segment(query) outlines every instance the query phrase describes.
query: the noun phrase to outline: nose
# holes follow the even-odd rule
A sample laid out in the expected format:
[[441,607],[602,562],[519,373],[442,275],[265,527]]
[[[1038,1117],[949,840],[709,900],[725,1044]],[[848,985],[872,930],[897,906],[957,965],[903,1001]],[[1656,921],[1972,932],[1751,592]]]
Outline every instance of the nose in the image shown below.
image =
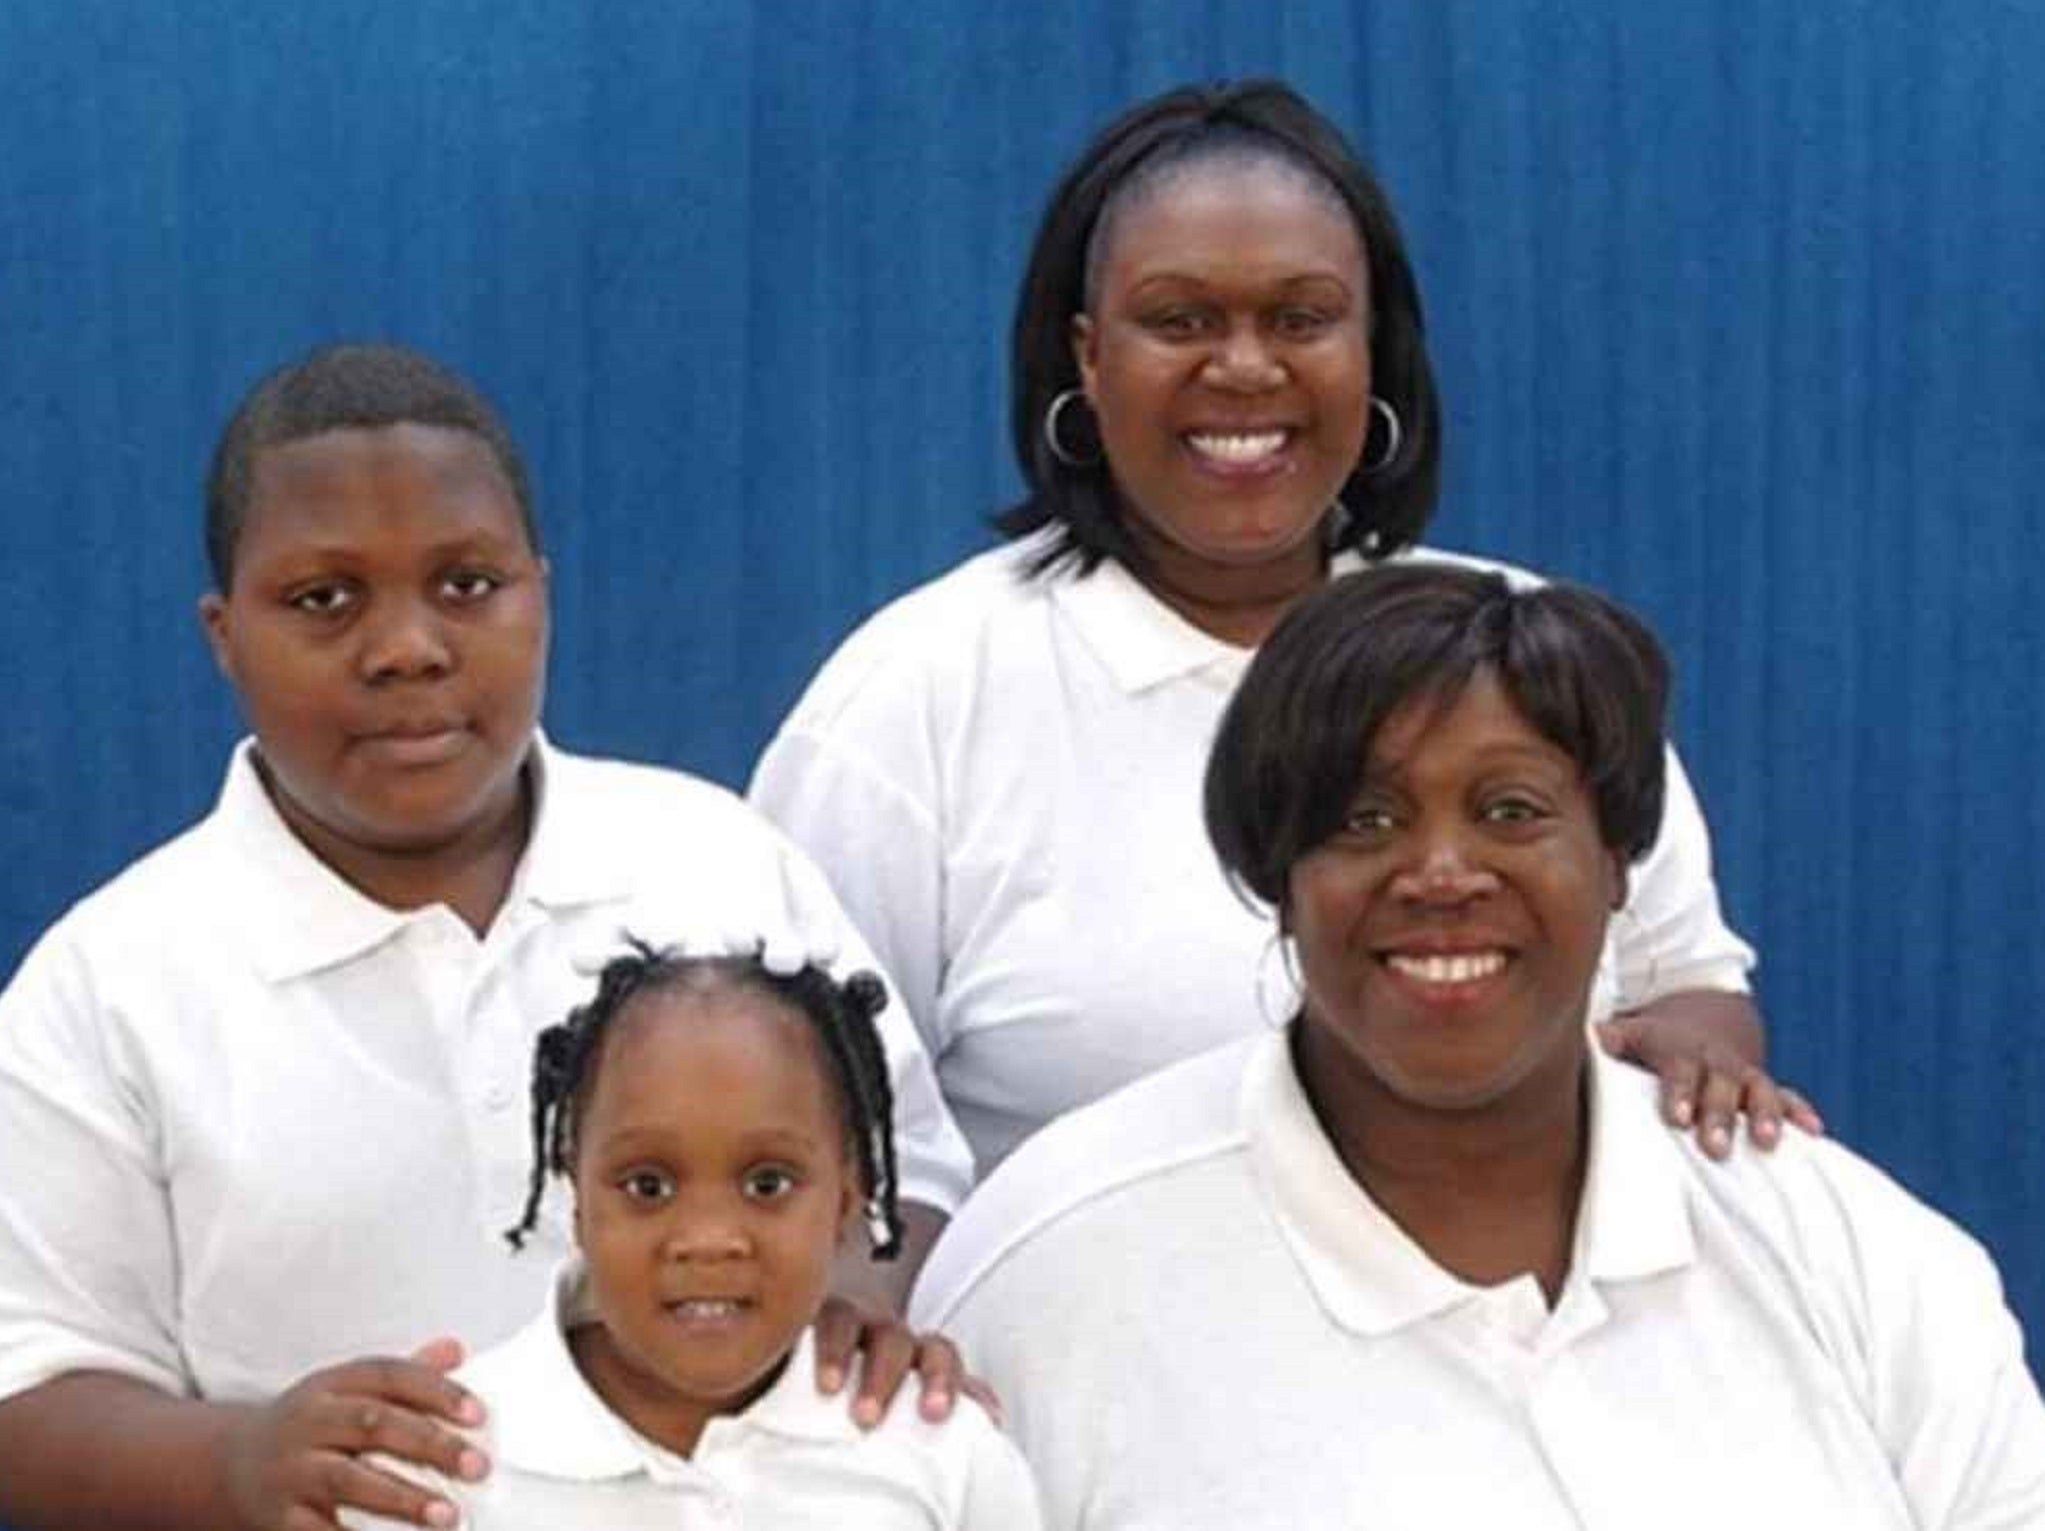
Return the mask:
[[733,1208],[709,1204],[699,1199],[688,1205],[677,1205],[664,1242],[664,1255],[672,1262],[711,1263],[747,1258],[752,1251],[752,1242],[742,1219]]
[[1414,903],[1433,908],[1457,908],[1493,894],[1500,887],[1498,875],[1486,863],[1478,846],[1473,843],[1465,825],[1443,825],[1416,836],[1413,857],[1396,875],[1394,889],[1397,895]]
[[360,663],[365,678],[373,684],[402,679],[434,678],[453,669],[454,652],[447,633],[443,615],[424,599],[387,599],[371,610],[364,626]]
[[1203,370],[1204,379],[1213,387],[1235,392],[1254,392],[1277,386],[1284,381],[1284,367],[1267,339],[1253,323],[1230,325],[1209,352]]

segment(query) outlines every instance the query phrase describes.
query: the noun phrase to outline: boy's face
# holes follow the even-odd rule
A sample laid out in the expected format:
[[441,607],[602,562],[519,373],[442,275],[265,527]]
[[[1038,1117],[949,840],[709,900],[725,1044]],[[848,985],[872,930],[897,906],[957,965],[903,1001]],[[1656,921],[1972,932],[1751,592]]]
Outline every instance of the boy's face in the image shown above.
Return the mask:
[[265,449],[254,458],[248,509],[236,550],[232,588],[203,599],[201,613],[217,660],[239,697],[282,814],[319,854],[342,865],[361,853],[418,855],[453,848],[516,818],[520,771],[538,721],[547,646],[546,568],[528,542],[513,493],[484,441],[451,428],[403,424],[371,429],[344,429]]
[[598,1326],[577,1332],[577,1355],[591,1384],[612,1408],[642,1433],[679,1451],[691,1451],[709,1417],[740,1411],[763,1391],[827,1294],[835,1249],[860,1200],[820,1040],[805,1020],[772,997],[740,990],[706,993],[652,991],[630,1000],[594,1061],[598,1071],[579,1121],[575,1149],[576,1235],[588,1266]]

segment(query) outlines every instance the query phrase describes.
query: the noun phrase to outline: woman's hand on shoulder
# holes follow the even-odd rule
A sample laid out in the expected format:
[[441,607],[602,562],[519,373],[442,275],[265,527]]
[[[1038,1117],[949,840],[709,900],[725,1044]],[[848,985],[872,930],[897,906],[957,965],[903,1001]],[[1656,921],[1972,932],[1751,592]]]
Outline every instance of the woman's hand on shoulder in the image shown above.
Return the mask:
[[488,1472],[488,1459],[457,1429],[482,1423],[482,1404],[447,1375],[463,1358],[459,1342],[438,1339],[405,1359],[382,1357],[349,1361],[310,1374],[265,1406],[241,1409],[224,1442],[227,1488],[241,1531],[337,1531],[343,1506],[399,1522],[431,1527],[454,1527],[460,1512],[447,1498],[362,1460],[372,1452],[419,1465],[453,1481],[478,1481]]
[[1776,1146],[1785,1120],[1816,1136],[1826,1130],[1818,1112],[1799,1092],[1776,1081],[1761,1064],[1765,1055],[1760,1014],[1747,995],[1722,991],[1692,990],[1673,993],[1602,1022],[1595,1028],[1601,1045],[1614,1056],[1652,1071],[1659,1079],[1662,1115],[1673,1126],[1692,1129],[1705,1153],[1718,1160],[1730,1155],[1737,1118],[1745,1116],[1750,1139],[1762,1149]]

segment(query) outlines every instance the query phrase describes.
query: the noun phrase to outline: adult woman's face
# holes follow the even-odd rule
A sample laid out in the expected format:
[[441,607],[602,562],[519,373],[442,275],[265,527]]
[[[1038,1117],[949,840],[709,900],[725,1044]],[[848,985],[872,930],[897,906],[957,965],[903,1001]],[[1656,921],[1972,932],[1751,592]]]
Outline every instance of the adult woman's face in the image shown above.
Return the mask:
[[1318,573],[1318,528],[1364,450],[1371,384],[1367,267],[1356,225],[1337,196],[1283,161],[1226,159],[1193,164],[1159,182],[1117,213],[1088,308],[1072,325],[1079,368],[1132,535],[1147,551],[1196,581],[1201,572],[1306,559]]
[[1494,1107],[1548,1085],[1573,1086],[1585,1042],[1582,1021],[1609,911],[1623,898],[1622,860],[1600,838],[1595,810],[1575,760],[1528,725],[1492,676],[1480,673],[1450,709],[1419,703],[1394,714],[1377,736],[1350,810],[1337,834],[1295,863],[1288,880],[1287,919],[1298,945],[1314,1052],[1337,1059],[1349,1093],[1456,1113]]

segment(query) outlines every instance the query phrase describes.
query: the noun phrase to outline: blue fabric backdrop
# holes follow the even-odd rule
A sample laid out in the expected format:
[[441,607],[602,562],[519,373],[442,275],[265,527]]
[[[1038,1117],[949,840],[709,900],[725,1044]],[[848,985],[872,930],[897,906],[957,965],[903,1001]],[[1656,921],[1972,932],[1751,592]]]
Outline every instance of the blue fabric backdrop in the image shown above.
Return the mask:
[[559,606],[550,726],[570,744],[682,763],[735,783],[812,666],[858,615],[971,548],[1014,483],[1002,437],[1004,332],[1024,242],[1057,167],[1109,111],[1181,77],[1281,72],[1342,120],[1383,170],[1415,245],[1449,409],[1448,491],[1436,539],[1603,584],[1651,614],[1679,660],[1681,736],[1715,826],[1728,905],[1759,946],[1779,1071],[1809,1088],[1836,1129],[1992,1243],[2035,1339],[2045,1330],[2045,873],[2038,488],[2045,470],[2045,5],[2031,0],[1338,0],[1185,4],[559,4],[530,0],[275,6],[232,0],[10,0],[0,15],[0,657],[9,726],[0,737],[0,970],[74,897],[207,807],[236,722],[194,627],[201,466],[226,409],[256,373],[322,339],[380,334],[418,343],[473,372],[504,402],[540,483]]

